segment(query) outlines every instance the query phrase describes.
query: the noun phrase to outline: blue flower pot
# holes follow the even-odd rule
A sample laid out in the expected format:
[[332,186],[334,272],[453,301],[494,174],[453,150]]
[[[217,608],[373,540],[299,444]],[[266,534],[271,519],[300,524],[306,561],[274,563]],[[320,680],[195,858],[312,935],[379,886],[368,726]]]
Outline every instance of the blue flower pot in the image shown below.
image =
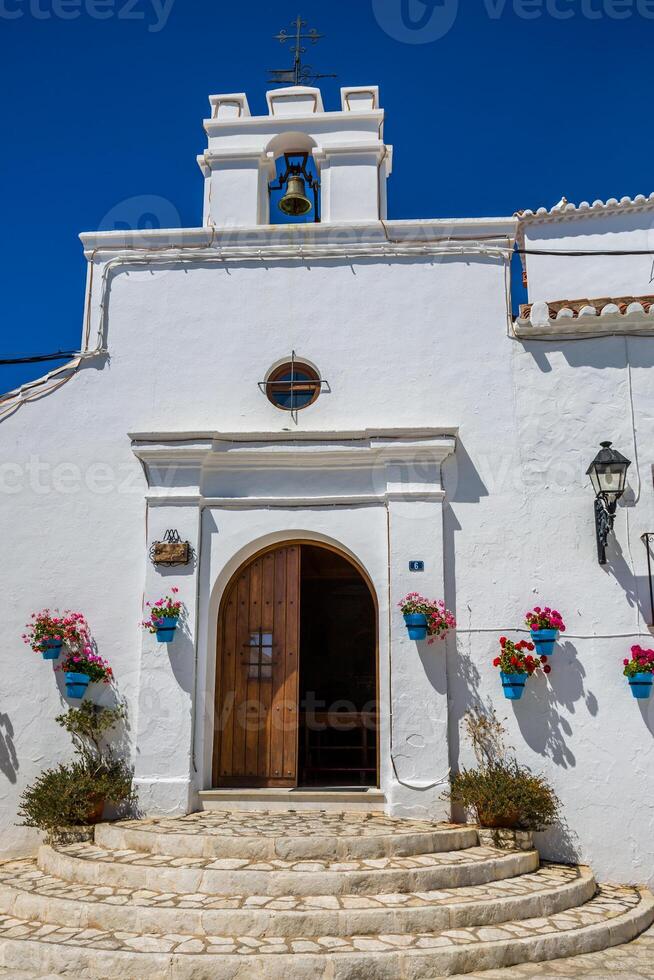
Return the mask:
[[643,672],[635,675],[629,678],[629,682],[633,696],[637,699],[647,699],[651,696],[654,679],[654,675],[648,672]]
[[169,618],[165,617],[159,620],[160,624],[157,628],[156,633],[157,641],[160,643],[169,643],[173,641],[178,622],[178,618]]
[[90,679],[88,675],[75,672],[66,672],[65,677],[67,698],[78,700],[83,698],[90,683]]
[[501,679],[505,697],[510,700],[519,700],[522,698],[528,677],[528,674],[508,674],[501,671]]
[[44,660],[57,660],[63,648],[63,641],[61,640],[48,639],[43,641],[42,648],[42,656]]
[[409,638],[415,641],[421,641],[426,639],[427,635],[427,617],[423,614],[404,614],[404,619],[408,630]]
[[531,638],[536,647],[536,652],[539,657],[544,656],[551,657],[554,652],[555,645],[559,637],[559,631],[551,629],[544,629],[540,630],[531,630]]

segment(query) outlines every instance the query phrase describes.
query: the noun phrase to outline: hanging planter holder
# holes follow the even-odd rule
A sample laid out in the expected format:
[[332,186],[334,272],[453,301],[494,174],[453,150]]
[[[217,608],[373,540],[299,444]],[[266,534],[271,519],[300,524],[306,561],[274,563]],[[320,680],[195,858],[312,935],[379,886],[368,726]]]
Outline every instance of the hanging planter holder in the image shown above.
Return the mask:
[[527,674],[508,674],[501,671],[501,679],[505,697],[510,700],[520,700],[524,692],[528,676]]
[[156,631],[156,635],[158,643],[169,643],[173,641],[178,624],[178,619],[165,617],[158,621],[158,625]]
[[649,699],[651,695],[654,682],[654,674],[647,672],[643,672],[635,675],[629,678],[629,684],[634,698],[641,700]]
[[427,617],[423,614],[404,614],[404,619],[408,630],[409,638],[415,641],[422,641],[426,639],[427,635]]
[[65,679],[67,697],[74,700],[80,700],[84,697],[90,682],[89,676],[85,674],[74,672],[65,672]]
[[43,641],[42,648],[42,656],[44,660],[56,660],[60,656],[63,646],[63,640],[48,639]]
[[531,638],[536,647],[536,652],[539,657],[545,656],[550,657],[554,654],[555,645],[559,637],[559,631],[551,629],[531,630]]

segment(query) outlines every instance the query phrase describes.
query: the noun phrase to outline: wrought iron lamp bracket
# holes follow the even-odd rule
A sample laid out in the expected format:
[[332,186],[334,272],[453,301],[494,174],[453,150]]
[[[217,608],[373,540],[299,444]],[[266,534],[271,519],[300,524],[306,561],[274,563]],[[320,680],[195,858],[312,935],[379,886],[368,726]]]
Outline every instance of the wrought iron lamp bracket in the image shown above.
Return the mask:
[[595,500],[595,514],[596,530],[598,553],[598,560],[600,565],[607,564],[606,551],[609,536],[613,531],[617,505],[617,501],[610,502],[602,495],[598,495]]

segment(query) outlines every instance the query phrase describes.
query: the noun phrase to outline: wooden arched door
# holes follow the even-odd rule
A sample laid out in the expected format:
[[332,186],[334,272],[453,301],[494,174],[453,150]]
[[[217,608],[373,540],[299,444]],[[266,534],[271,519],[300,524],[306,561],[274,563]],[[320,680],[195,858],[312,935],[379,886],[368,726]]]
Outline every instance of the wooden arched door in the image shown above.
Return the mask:
[[227,787],[293,787],[297,785],[298,706],[300,599],[300,564],[301,546],[297,544],[278,548],[257,557],[240,571],[229,585],[221,606],[218,629],[215,726],[213,765],[213,785]]

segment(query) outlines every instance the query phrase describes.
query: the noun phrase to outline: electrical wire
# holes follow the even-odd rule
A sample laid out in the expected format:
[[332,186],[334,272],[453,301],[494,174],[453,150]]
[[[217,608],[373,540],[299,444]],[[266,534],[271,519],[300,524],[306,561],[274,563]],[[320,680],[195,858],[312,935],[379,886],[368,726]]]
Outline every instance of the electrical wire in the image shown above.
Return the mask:
[[[0,364],[38,363],[70,356],[71,362],[36,381],[23,386],[0,397],[0,422],[23,405],[58,389],[77,373],[83,361],[107,352],[103,342],[105,336],[109,276],[117,266],[133,264],[154,264],[158,262],[216,261],[224,263],[230,260],[251,261],[294,259],[302,260],[347,257],[369,257],[430,255],[435,256],[478,255],[505,260],[513,254],[569,257],[654,255],[654,250],[572,250],[518,249],[508,241],[502,245],[502,236],[483,236],[476,240],[454,236],[408,240],[391,238],[386,222],[380,221],[386,242],[380,243],[342,245],[293,244],[261,248],[250,246],[223,247],[216,243],[216,227],[212,226],[209,242],[203,245],[147,247],[132,249],[116,256],[116,248],[94,249],[88,257],[90,268],[86,306],[84,348],[79,351],[36,355],[32,358],[4,359]],[[103,251],[114,256],[104,263],[101,300],[99,304],[100,320],[96,347],[89,350],[94,269],[96,257]],[[615,335],[603,333],[570,337],[565,340],[584,340]],[[532,338],[546,342],[552,338]],[[628,336],[621,332],[615,336]],[[629,336],[643,336],[635,333]]]
[[39,363],[47,361],[60,360],[69,360],[77,356],[77,352],[64,351],[54,352],[55,353],[36,355],[28,355],[11,358],[0,358],[0,366]]

